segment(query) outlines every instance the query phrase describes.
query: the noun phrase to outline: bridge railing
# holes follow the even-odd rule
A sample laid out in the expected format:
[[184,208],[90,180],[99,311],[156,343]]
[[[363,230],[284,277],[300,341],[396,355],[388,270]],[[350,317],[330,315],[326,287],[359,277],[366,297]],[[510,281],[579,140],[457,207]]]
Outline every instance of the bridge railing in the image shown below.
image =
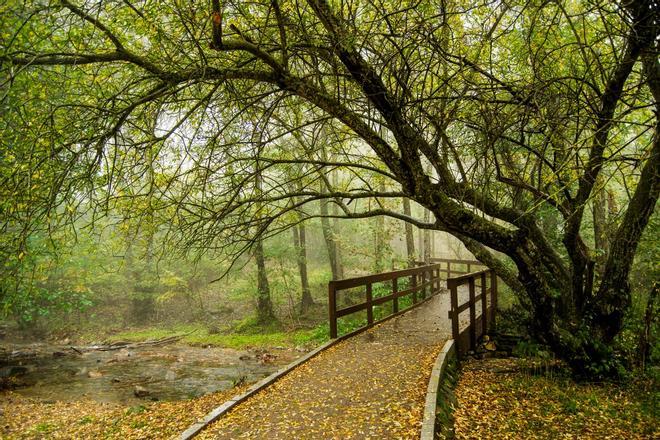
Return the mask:
[[[441,264],[446,266],[440,270],[447,274],[447,278],[451,278],[452,274],[464,274],[471,273],[473,267],[486,267],[483,263],[477,260],[452,259],[446,258],[432,257],[429,261],[430,264]],[[424,265],[424,262],[417,262],[418,265]]]
[[[477,339],[494,328],[497,304],[497,277],[494,271],[490,269],[480,271],[447,278],[447,287],[450,291],[451,308],[449,312],[449,317],[452,321],[452,337],[456,341],[459,357],[476,348]],[[460,314],[469,309],[469,323],[467,327],[461,330]],[[461,297],[459,305],[459,287],[468,285],[467,302]],[[476,316],[476,306],[480,301],[480,315]],[[477,287],[481,292],[476,294]]]
[[[331,338],[337,338],[337,323],[339,318],[366,310],[367,320],[366,326],[372,326],[381,320],[374,321],[374,307],[391,301],[391,313],[386,316],[399,312],[399,299],[411,294],[412,305],[401,310],[405,310],[413,306],[420,301],[435,295],[443,290],[442,281],[440,273],[443,269],[439,263],[418,267],[359,277],[330,281],[328,286],[329,292],[329,312],[330,334]],[[338,308],[338,292],[355,288],[363,288],[365,301]],[[373,286],[379,283],[386,283],[389,292],[382,296],[374,297]],[[399,284],[399,280],[408,280],[408,282]]]
[[[339,318],[366,310],[367,318],[366,327],[373,325],[380,320],[374,321],[374,307],[388,302],[392,303],[391,313],[387,316],[400,312],[399,299],[410,294],[412,301],[411,307],[420,301],[443,291],[443,280],[450,278],[454,274],[465,274],[470,273],[472,267],[485,266],[481,262],[474,260],[467,260],[444,258],[430,258],[430,264],[423,262],[414,262],[417,267],[401,270],[340,280],[329,281],[329,310],[330,336],[335,339],[338,333],[337,324]],[[338,309],[338,296],[340,292],[355,288],[362,288],[365,301],[356,304],[352,303]],[[383,282],[388,283],[388,293],[383,296],[374,297],[373,286]],[[407,283],[399,283],[400,280],[407,280]]]

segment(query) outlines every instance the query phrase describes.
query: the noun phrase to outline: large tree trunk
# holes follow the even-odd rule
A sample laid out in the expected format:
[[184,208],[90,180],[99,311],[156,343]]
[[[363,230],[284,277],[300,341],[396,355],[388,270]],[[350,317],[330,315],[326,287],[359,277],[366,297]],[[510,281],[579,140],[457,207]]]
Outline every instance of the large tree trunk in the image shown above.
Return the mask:
[[593,213],[594,243],[595,252],[596,272],[601,279],[609,250],[609,244],[606,209],[607,205],[606,190],[602,185],[603,179],[601,175],[597,180],[597,187],[592,201]]
[[[409,268],[414,267],[415,259],[415,245],[414,240],[413,225],[407,222],[405,224],[406,250],[407,252],[407,264]],[[403,198],[403,209],[404,213],[407,217],[411,217],[411,209],[410,202],[408,198]]]

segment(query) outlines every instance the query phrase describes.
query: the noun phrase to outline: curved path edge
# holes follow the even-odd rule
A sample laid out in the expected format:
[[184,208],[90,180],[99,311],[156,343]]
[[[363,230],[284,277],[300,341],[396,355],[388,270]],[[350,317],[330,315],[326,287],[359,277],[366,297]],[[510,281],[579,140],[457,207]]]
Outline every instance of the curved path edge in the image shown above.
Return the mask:
[[457,357],[456,348],[454,339],[450,339],[445,344],[437,357],[432,370],[427,389],[422,426],[420,436],[420,440],[432,440],[435,438],[436,426],[436,418],[438,398],[438,394],[440,391],[440,387],[443,382],[448,363],[451,357]]
[[[209,425],[233,408],[239,404],[275,382],[301,365],[310,360],[322,352],[344,340],[359,334],[381,323],[408,312],[424,304],[436,295],[431,295],[410,307],[393,314],[387,316],[367,326],[363,327],[341,336],[330,340],[304,355],[300,358],[251,386],[243,393],[235,396],[214,409],[201,419],[194,423],[179,436],[179,440],[188,440],[193,438]],[[426,421],[426,411],[424,418]]]

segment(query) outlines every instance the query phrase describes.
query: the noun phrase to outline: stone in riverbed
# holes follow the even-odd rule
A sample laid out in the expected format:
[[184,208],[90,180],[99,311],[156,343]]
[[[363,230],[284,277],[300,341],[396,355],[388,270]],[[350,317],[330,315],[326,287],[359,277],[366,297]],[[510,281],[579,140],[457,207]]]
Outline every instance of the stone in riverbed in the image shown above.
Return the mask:
[[143,398],[148,396],[150,395],[150,391],[146,388],[142,386],[138,385],[137,384],[134,388],[133,392],[135,396],[139,398]]

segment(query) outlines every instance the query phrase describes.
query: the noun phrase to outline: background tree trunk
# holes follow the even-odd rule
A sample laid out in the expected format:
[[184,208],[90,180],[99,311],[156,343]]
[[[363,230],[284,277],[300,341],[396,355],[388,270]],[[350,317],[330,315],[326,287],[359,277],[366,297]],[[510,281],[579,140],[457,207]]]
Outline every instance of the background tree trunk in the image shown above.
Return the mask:
[[[414,238],[413,225],[407,222],[405,224],[406,252],[407,250],[407,264],[409,268],[414,267],[415,255],[415,247]],[[409,199],[404,197],[403,200],[403,207],[404,215],[411,217],[411,208]]]
[[273,321],[275,318],[271,299],[264,254],[263,245],[263,241],[260,239],[256,239],[254,254],[257,266],[257,318],[260,323],[265,323]]
[[379,273],[383,271],[384,267],[385,247],[385,220],[383,216],[377,216],[374,220],[374,258],[373,269],[375,273]]
[[[339,217],[339,206],[333,203],[332,208],[333,215],[337,216],[332,223],[332,233],[334,244],[335,258],[337,269],[337,273],[338,279],[344,279],[344,269],[341,248]],[[336,170],[331,173],[332,179],[332,184],[336,187],[338,183],[338,176]]]
[[[427,265],[430,261],[431,255],[431,231],[428,229],[424,229],[420,235],[423,235],[423,252],[422,259]],[[430,212],[428,209],[424,209],[423,220],[427,224],[430,220]]]
[[305,313],[314,303],[311,293],[308,280],[307,265],[306,231],[304,223],[300,223],[292,228],[294,244],[297,255],[297,260],[301,284],[301,289],[300,312]]
[[[259,235],[255,241],[254,250],[254,255],[257,266],[257,319],[259,323],[265,323],[273,321],[275,318],[267,274],[263,245],[263,241]],[[261,172],[257,169],[255,177],[255,187],[257,194],[261,195],[262,191],[262,181]],[[255,166],[259,167],[258,162]]]
[[[340,259],[338,244],[336,240],[335,231],[328,217],[329,213],[329,202],[325,199],[321,199],[320,204],[321,222],[323,235],[327,250],[332,273],[332,279],[337,280],[343,278],[343,268]],[[324,182],[321,182],[321,192],[325,194],[327,193]]]

